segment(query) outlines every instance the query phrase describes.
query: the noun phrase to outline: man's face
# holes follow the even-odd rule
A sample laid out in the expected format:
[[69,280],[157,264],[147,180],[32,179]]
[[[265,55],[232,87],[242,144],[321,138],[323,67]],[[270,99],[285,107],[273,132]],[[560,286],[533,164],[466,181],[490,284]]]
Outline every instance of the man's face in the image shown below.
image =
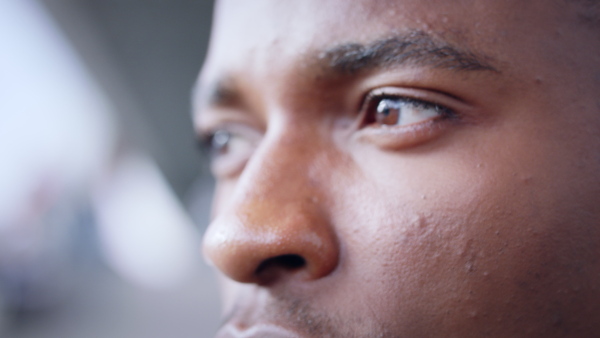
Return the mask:
[[597,96],[600,91],[600,40],[593,21],[581,22],[586,13],[572,2],[537,0],[410,0],[382,1],[264,0],[242,1],[227,0],[219,2],[209,55],[199,81],[196,120],[198,132],[209,136],[214,155],[213,172],[217,179],[213,221],[204,238],[204,253],[223,275],[226,324],[220,334],[264,337],[293,335],[347,337],[584,336],[600,330],[600,112]]

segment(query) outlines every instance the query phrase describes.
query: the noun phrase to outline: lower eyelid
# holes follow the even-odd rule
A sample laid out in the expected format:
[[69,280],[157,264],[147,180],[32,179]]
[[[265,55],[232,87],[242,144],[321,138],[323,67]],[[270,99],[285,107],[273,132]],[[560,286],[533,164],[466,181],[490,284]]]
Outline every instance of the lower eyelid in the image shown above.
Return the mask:
[[399,150],[416,146],[434,139],[440,136],[448,128],[454,123],[452,119],[440,117],[435,117],[425,121],[407,125],[383,126],[367,126],[360,130],[355,135],[355,140],[361,143],[368,143],[385,150]]
[[238,153],[226,154],[213,158],[211,162],[211,169],[213,176],[222,178],[233,177],[238,175],[242,171],[250,157],[252,152],[250,149],[246,149],[246,151],[242,152],[236,151]]

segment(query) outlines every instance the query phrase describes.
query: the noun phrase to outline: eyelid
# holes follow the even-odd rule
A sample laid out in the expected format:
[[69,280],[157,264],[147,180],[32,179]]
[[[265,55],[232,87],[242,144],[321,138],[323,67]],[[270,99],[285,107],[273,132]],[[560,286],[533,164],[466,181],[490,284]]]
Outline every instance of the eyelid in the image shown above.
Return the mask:
[[220,130],[226,130],[232,133],[238,132],[243,133],[247,132],[258,135],[264,134],[265,130],[264,126],[256,121],[253,116],[243,111],[227,109],[219,110],[214,109],[205,111],[197,117],[195,125],[196,133],[200,141],[203,142],[209,139],[216,132]]
[[[211,169],[215,177],[225,178],[237,175],[243,168],[262,138],[263,132],[243,122],[224,121],[220,124],[217,123],[209,128],[204,128],[201,133],[201,137],[211,160]],[[210,143],[215,134],[221,131],[226,132],[228,136],[225,152],[221,153],[215,152]],[[232,150],[232,145],[237,145]],[[241,149],[238,147],[244,145]]]
[[203,109],[201,113],[198,113],[195,117],[195,129],[200,138],[205,138],[219,129],[236,128],[235,126],[244,126],[247,128],[251,128],[260,132],[264,132],[265,126],[252,113],[245,110],[230,108],[224,108],[213,107]]
[[[425,89],[387,86],[373,89],[364,96],[360,104],[356,137],[359,141],[371,143],[381,148],[388,149],[400,149],[414,146],[432,139],[444,130],[451,123],[470,119],[472,108],[469,104],[454,96],[440,92]],[[429,105],[440,109],[440,118],[435,118],[407,125],[376,125],[368,120],[368,115],[373,108],[375,102],[379,102],[385,98],[399,98],[419,104]]]
[[199,137],[202,142],[210,142],[214,136],[216,134],[221,131],[224,131],[232,135],[241,136],[245,137],[254,144],[258,142],[262,136],[262,131],[247,124],[243,122],[240,123],[231,121],[225,121],[220,124],[216,124],[213,126],[205,128],[199,132]]
[[361,103],[360,110],[363,113],[368,107],[368,106],[374,99],[387,97],[392,98],[405,98],[412,101],[440,107],[455,113],[468,108],[467,104],[458,98],[441,92],[422,89],[397,87],[388,86],[375,89],[366,94]]

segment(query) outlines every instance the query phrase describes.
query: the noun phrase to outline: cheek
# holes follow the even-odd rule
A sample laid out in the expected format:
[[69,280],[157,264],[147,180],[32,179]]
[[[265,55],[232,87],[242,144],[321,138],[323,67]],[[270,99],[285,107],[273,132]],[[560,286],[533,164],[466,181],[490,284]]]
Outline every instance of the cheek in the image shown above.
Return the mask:
[[[389,190],[377,189],[377,199],[363,196],[361,206],[356,205],[351,209],[361,211],[352,213],[343,224],[352,224],[340,232],[346,245],[341,269],[349,290],[363,290],[360,296],[365,303],[373,304],[387,323],[410,323],[414,328],[403,327],[401,332],[414,332],[415,336],[423,335],[423,329],[435,323],[437,328],[444,327],[440,323],[457,322],[448,318],[461,317],[461,322],[474,319],[489,302],[499,301],[495,288],[499,288],[506,279],[513,279],[507,273],[521,274],[516,266],[501,266],[506,257],[507,241],[497,230],[498,224],[492,224],[479,214],[482,207],[474,201],[481,192],[461,190],[470,198],[457,207],[459,196],[443,194],[438,187],[437,199],[432,192],[422,192],[411,199],[407,185],[399,191],[388,186]],[[388,196],[382,204],[375,203],[383,196]],[[507,285],[505,291],[515,288],[511,285]],[[433,337],[441,332],[428,332]],[[399,194],[403,189],[407,194]]]
[[560,164],[566,161],[557,148],[547,149],[540,141],[536,154],[547,154],[531,157],[531,149],[521,152],[518,144],[526,144],[535,149],[536,141],[514,138],[508,142],[505,138],[494,147],[478,144],[483,149],[496,149],[493,153],[481,151],[472,146],[466,151],[450,151],[446,149],[435,156],[417,154],[383,154],[362,163],[374,163],[374,169],[364,166],[356,177],[357,182],[337,210],[339,231],[345,245],[344,269],[369,296],[378,299],[378,306],[405,317],[415,325],[426,318],[435,322],[458,323],[463,322],[449,319],[459,317],[468,321],[496,318],[498,324],[526,318],[532,323],[560,316],[570,305],[585,301],[584,291],[574,296],[573,287],[590,290],[597,279],[596,249],[598,216],[585,194],[580,191],[572,192],[577,181],[568,175],[573,171]]
[[[490,254],[484,251],[482,241],[489,238],[488,249],[492,246],[500,248],[503,244],[491,227],[480,220],[477,211],[481,208],[478,197],[482,193],[465,177],[453,177],[452,181],[438,175],[430,176],[420,168],[409,172],[407,166],[400,164],[388,172],[379,167],[376,177],[362,176],[362,183],[356,184],[345,205],[337,207],[346,210],[334,224],[344,224],[338,228],[345,249],[342,271],[348,274],[347,281],[353,281],[353,288],[366,290],[363,296],[372,300],[366,300],[380,308],[382,312],[405,318],[402,322],[416,325],[424,319],[435,320],[432,316],[443,316],[432,309],[442,306],[460,312],[459,306],[466,306],[473,283],[489,275],[488,267],[480,261]],[[444,304],[453,300],[454,304],[449,307]],[[464,187],[473,187],[471,191],[466,191]],[[460,187],[461,194],[454,193]]]

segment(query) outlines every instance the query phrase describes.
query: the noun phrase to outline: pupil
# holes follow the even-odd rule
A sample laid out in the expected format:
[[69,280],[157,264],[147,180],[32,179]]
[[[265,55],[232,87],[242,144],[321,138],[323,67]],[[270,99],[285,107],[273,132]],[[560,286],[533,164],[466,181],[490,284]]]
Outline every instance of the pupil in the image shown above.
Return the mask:
[[224,130],[219,130],[214,133],[212,140],[212,146],[213,150],[219,151],[225,147],[229,141],[231,136],[230,133]]
[[399,102],[389,99],[384,99],[379,102],[376,111],[376,122],[381,124],[392,125],[398,124],[401,106]]

